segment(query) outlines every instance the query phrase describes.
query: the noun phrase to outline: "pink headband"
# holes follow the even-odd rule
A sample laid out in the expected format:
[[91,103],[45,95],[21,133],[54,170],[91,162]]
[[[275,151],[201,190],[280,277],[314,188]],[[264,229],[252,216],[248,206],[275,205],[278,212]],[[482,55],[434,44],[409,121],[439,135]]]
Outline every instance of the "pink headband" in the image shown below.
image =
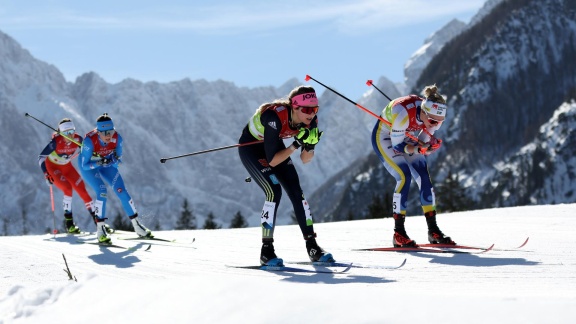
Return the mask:
[[291,100],[292,100],[292,105],[298,107],[302,107],[304,106],[309,107],[318,106],[318,100],[316,96],[316,93],[312,92],[310,93],[306,93],[294,96]]

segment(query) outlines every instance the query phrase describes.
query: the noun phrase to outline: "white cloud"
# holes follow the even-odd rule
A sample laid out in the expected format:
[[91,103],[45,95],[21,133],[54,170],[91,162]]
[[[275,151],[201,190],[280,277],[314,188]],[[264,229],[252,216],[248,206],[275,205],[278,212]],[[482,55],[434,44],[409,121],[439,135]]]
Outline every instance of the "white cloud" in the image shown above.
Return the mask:
[[260,30],[270,30],[291,27],[304,27],[322,24],[331,29],[346,33],[372,33],[396,27],[420,24],[450,16],[457,16],[477,10],[486,0],[461,1],[457,0],[367,0],[359,1],[347,0],[333,1],[323,0],[313,2],[299,1],[287,3],[264,1],[244,1],[240,4],[233,2],[222,4],[189,4],[182,2],[178,5],[154,4],[137,6],[136,9],[114,10],[114,5],[108,6],[104,3],[100,9],[92,7],[86,8],[76,4],[64,8],[52,5],[44,7],[30,6],[19,8],[16,14],[5,8],[0,9],[0,17],[1,25],[22,29],[45,28],[166,30],[179,30],[200,33],[214,33],[235,34]]

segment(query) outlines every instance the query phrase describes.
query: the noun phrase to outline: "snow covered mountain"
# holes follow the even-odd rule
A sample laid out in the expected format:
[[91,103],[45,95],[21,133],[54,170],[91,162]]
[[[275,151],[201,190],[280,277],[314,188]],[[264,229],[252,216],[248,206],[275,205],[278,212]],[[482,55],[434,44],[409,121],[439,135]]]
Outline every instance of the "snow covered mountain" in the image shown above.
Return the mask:
[[[67,82],[57,68],[33,57],[12,38],[0,31],[0,136],[5,144],[0,147],[0,160],[3,166],[0,170],[0,206],[1,234],[41,233],[52,225],[49,191],[37,163],[37,156],[49,141],[52,131],[34,120],[23,116],[26,112],[55,128],[60,118],[71,117],[75,122],[79,133],[83,134],[94,128],[96,118],[104,112],[109,113],[125,141],[124,163],[121,171],[138,210],[148,224],[170,230],[179,216],[184,199],[188,200],[200,226],[208,213],[212,212],[225,228],[236,212],[240,211],[253,227],[258,224],[264,196],[256,184],[244,182],[247,174],[239,160],[236,149],[232,149],[160,163],[161,158],[235,144],[248,120],[261,103],[286,96],[293,87],[305,83],[304,76],[290,80],[280,87],[244,88],[225,81],[183,80],[163,84],[155,82],[143,83],[129,78],[117,84],[109,84],[92,71],[80,76],[73,83]],[[305,166],[301,179],[305,193],[309,195],[328,178],[346,167],[359,156],[367,155],[370,146],[356,144],[368,138],[370,130],[364,127],[366,116],[332,93],[326,92],[320,99],[322,108],[319,113],[320,127],[326,133],[317,148],[315,161]],[[90,222],[77,197],[74,204],[75,217],[80,226],[90,226]],[[111,194],[108,214],[113,217],[121,211],[118,199]],[[61,219],[61,192],[56,190],[56,216]],[[287,215],[278,219],[279,223],[290,223],[291,219]],[[30,214],[45,215],[42,219],[25,217]],[[295,158],[298,169],[303,166]],[[320,89],[319,85],[310,83]]]
[[425,41],[423,46],[418,49],[409,59],[404,65],[405,82],[408,89],[412,89],[420,76],[423,70],[434,56],[440,51],[442,47],[465,29],[467,25],[459,20],[454,19],[438,31],[429,36]]
[[[549,1],[507,0],[489,4],[492,10],[485,12],[461,33],[445,44],[426,66],[416,83],[415,89],[421,89],[428,84],[436,83],[447,97],[450,109],[447,121],[436,135],[444,140],[442,150],[429,158],[431,174],[436,184],[441,184],[450,172],[458,176],[461,186],[466,188],[468,196],[475,199],[480,208],[523,204],[573,202],[576,188],[575,160],[570,157],[573,150],[567,146],[565,153],[551,152],[551,148],[563,147],[567,141],[560,139],[574,137],[575,131],[569,117],[573,100],[576,96],[576,6],[573,1],[553,0]],[[344,171],[324,184],[323,191],[315,193],[311,203],[336,197],[346,197],[338,200],[322,216],[326,219],[346,219],[351,213],[359,217],[366,214],[366,206],[375,194],[386,201],[384,195],[392,191],[394,182],[377,160],[368,157],[364,159],[364,165]],[[413,184],[409,214],[420,214],[416,185]],[[440,210],[442,197],[438,197]]]

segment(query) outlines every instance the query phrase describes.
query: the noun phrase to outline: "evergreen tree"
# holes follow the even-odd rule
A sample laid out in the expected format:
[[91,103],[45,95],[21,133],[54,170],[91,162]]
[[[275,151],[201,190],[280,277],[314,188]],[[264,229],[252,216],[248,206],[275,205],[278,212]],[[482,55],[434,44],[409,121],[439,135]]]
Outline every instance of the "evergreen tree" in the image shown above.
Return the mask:
[[346,220],[351,221],[349,220],[354,220],[355,218],[355,217],[354,213],[350,210],[347,215],[347,216]]
[[218,225],[215,221],[215,217],[212,212],[210,212],[205,220],[203,228],[206,229],[220,229],[222,225]]
[[387,194],[380,196],[376,194],[373,194],[372,201],[368,208],[367,215],[366,219],[375,219],[379,218],[392,217],[392,210],[390,195],[391,194]]
[[442,183],[435,188],[437,204],[439,208],[444,212],[450,212],[471,210],[475,208],[476,204],[474,200],[467,196],[466,188],[461,185],[458,174],[453,174],[450,170],[447,176]]
[[197,228],[196,223],[196,218],[192,212],[189,208],[188,200],[184,199],[182,210],[180,217],[177,222],[176,225],[175,229],[178,230],[184,230],[195,229]]
[[124,217],[119,213],[118,212],[111,226],[113,229],[117,230],[130,231],[134,232],[133,226],[127,217]]
[[231,221],[230,228],[243,228],[248,227],[248,223],[247,222],[239,210],[235,215]]
[[27,217],[27,213],[26,208],[23,208],[22,213],[22,229],[23,235],[27,235],[29,232],[27,226],[27,221],[28,223]]

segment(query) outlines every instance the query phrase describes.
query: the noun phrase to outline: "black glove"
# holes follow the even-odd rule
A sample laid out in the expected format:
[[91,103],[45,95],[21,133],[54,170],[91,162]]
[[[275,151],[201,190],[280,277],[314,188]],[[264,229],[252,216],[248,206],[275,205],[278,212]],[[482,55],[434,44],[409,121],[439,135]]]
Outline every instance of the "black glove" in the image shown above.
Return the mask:
[[103,167],[108,167],[118,163],[118,160],[115,154],[113,153],[109,155],[101,159],[101,160],[97,162],[97,164]]
[[302,128],[299,130],[299,134],[297,134],[294,138],[294,142],[291,144],[297,149],[301,147],[301,146],[305,144],[305,140],[309,137],[310,133],[310,130],[306,128]]
[[315,146],[319,141],[323,133],[318,131],[318,128],[314,128],[310,130],[310,134],[309,135],[304,141],[304,150],[308,151],[309,152],[314,150]]
[[49,186],[53,184],[54,181],[51,175],[47,172],[45,173],[44,173],[46,181],[46,182]]

